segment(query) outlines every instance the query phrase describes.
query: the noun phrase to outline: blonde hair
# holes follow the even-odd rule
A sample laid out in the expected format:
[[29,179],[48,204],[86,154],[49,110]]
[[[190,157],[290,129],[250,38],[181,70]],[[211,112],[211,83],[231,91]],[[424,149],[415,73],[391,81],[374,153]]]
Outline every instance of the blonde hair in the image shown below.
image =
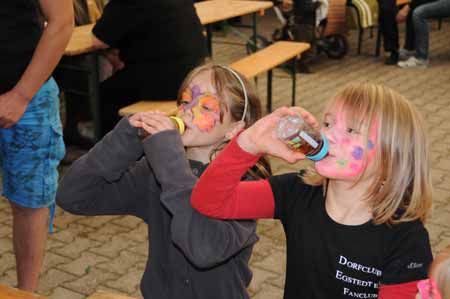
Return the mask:
[[[243,87],[234,74],[226,67],[210,63],[207,63],[196,68],[187,75],[180,87],[178,94],[177,101],[179,102],[183,92],[189,85],[193,78],[200,74],[207,71],[211,72],[211,81],[217,92],[221,100],[221,116],[220,120],[223,121],[223,112],[229,112],[233,121],[238,121],[243,120],[245,124],[243,128],[248,128],[258,120],[262,115],[261,103],[252,84],[241,74],[235,70],[233,70],[241,79],[247,93],[247,102],[246,116],[243,115],[246,106]],[[271,175],[270,165],[266,158],[262,157],[255,166],[248,173],[254,177],[265,178]],[[212,160],[217,153],[229,142],[225,140],[210,153],[210,160]]]
[[[354,83],[348,85],[339,92],[330,103],[327,109],[329,110],[339,105],[346,115],[346,119],[351,120],[354,126],[361,128],[367,143],[372,124],[377,123],[377,141],[375,145],[375,158],[374,162],[375,178],[367,192],[367,199],[371,204],[373,216],[373,223],[378,224],[387,223],[391,224],[416,220],[425,221],[431,207],[432,197],[432,187],[428,146],[423,119],[413,105],[400,94],[385,86],[368,83]],[[316,185],[324,182],[323,178],[317,177],[314,171],[308,170],[305,182]],[[355,184],[363,178],[363,172],[357,180]]]
[[430,271],[430,276],[436,281],[437,287],[441,295],[442,299],[450,299],[450,247],[446,247],[448,248],[441,253],[441,254],[436,257],[432,264]]

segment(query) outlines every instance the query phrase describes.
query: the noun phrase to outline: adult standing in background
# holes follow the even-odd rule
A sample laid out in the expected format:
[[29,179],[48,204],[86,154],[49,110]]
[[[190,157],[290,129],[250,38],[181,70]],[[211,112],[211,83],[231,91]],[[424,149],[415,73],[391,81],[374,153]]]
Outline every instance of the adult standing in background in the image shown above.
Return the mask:
[[105,7],[102,15],[93,29],[94,44],[98,49],[111,47],[119,50],[119,60],[111,61],[119,69],[113,76],[102,82],[100,90],[102,132],[104,134],[110,131],[119,119],[118,114],[118,109],[139,100],[175,100],[179,86],[187,73],[203,61],[207,54],[206,41],[202,32],[202,26],[198,17],[192,0],[159,0],[155,1],[139,0],[111,0]]
[[398,11],[396,0],[378,0],[379,8],[379,24],[383,37],[383,41],[384,51],[390,53],[389,57],[383,62],[387,65],[396,65],[399,59],[399,36],[397,23],[396,18]]
[[52,218],[55,206],[54,202],[58,176],[57,167],[64,154],[59,108],[58,88],[51,75],[69,40],[73,29],[73,9],[71,0],[0,0],[0,29],[7,31],[0,35],[0,156],[2,161],[3,179],[3,195],[10,201],[13,215],[13,244],[16,257],[18,288],[34,292],[38,286],[39,273],[44,254],[50,215]]

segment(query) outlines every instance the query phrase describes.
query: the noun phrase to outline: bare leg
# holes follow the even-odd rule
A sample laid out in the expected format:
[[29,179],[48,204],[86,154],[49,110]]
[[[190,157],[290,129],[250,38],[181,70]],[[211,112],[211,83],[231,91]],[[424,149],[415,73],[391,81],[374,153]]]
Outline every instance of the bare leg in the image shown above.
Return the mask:
[[40,271],[43,260],[48,232],[48,228],[49,208],[42,208],[34,209],[21,207],[11,203],[13,214],[13,243],[16,260],[17,277],[18,283],[18,288],[32,292],[36,291],[38,284]]

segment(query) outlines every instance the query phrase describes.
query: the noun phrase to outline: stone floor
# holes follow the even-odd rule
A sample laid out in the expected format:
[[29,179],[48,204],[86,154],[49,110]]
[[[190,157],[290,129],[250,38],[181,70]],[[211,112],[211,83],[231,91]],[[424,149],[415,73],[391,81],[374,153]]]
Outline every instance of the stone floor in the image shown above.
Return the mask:
[[[414,102],[426,118],[431,145],[435,208],[434,215],[427,223],[434,254],[450,245],[450,121],[450,23],[445,21],[440,31],[433,22],[431,36],[431,66],[426,69],[404,70],[394,66],[384,66],[381,59],[373,56],[375,39],[365,39],[362,55],[356,55],[356,31],[349,34],[350,52],[343,60],[331,60],[324,56],[319,56],[313,68],[314,74],[297,74],[297,103],[318,115],[327,100],[344,84],[354,81],[373,81],[385,84],[401,92]],[[131,216],[81,217],[58,210],[55,221],[56,232],[50,236],[38,292],[55,298],[82,299],[97,290],[105,290],[140,297],[139,282],[144,268],[147,251],[147,240],[145,224]],[[285,266],[285,240],[283,230],[277,221],[259,221],[258,228],[260,239],[255,248],[251,261],[254,277],[249,289],[253,299],[281,299],[283,291]],[[12,222],[9,205],[3,198],[0,202],[0,283],[16,286],[16,276],[11,237],[11,226]],[[216,37],[213,45],[215,61],[228,64],[246,55],[244,47],[217,42],[222,41],[243,42],[241,38],[229,34],[225,37]],[[274,107],[288,105],[290,101],[291,81],[286,73],[278,69],[274,74]],[[276,24],[275,18],[270,13],[261,19],[259,31],[268,36]],[[278,173],[297,169],[301,165],[287,165],[274,160],[274,170]],[[258,91],[265,100],[265,79],[262,75],[258,82]]]

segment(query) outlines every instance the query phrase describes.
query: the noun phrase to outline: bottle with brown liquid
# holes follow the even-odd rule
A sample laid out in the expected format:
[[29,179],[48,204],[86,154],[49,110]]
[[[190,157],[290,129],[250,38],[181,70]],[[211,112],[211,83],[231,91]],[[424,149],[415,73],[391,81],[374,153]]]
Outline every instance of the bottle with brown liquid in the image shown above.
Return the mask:
[[282,140],[293,150],[303,153],[309,160],[316,161],[323,159],[328,153],[328,142],[323,134],[314,129],[305,122],[301,116],[297,115],[295,116],[288,116],[281,119],[278,124],[277,129],[277,136]]
[[[185,125],[183,121],[180,117],[174,116],[169,116],[169,118],[173,123],[176,129],[179,131],[180,135],[181,135],[184,133],[185,129]],[[149,133],[142,128],[139,128],[138,131],[138,136],[142,139],[147,138],[145,137],[149,136]]]

